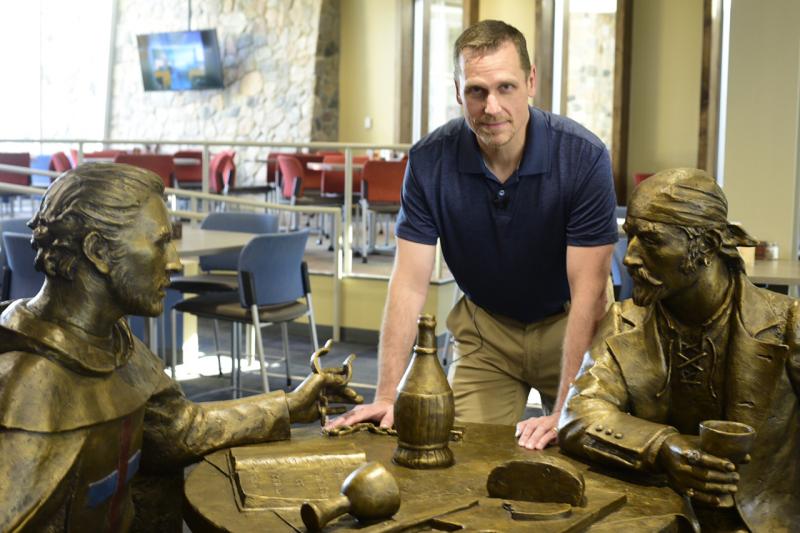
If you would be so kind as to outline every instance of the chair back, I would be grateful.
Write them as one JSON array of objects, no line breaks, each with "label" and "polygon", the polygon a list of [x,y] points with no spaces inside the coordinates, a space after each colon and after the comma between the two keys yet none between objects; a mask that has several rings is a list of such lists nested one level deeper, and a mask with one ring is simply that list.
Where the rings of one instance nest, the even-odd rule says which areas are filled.
[{"label": "chair back", "polygon": [[253,304],[260,306],[288,303],[304,297],[308,290],[303,268],[303,257],[308,237],[308,229],[298,232],[276,233],[255,237],[242,249],[239,259],[239,269],[240,281],[239,285],[240,301],[243,307],[248,307]]},{"label": "chair back", "polygon": [[[31,158],[31,168],[42,170],[49,170],[51,166],[51,155],[39,155]],[[48,187],[53,178],[48,176],[39,174],[31,174],[31,185],[38,187]]]},{"label": "chair back", "polygon": [[617,298],[620,301],[631,297],[633,289],[633,281],[628,271],[623,262],[627,250],[628,240],[626,236],[621,236],[615,245],[612,257],[611,267],[612,273],[612,280],[614,285],[619,287]]},{"label": "chair back", "polygon": [[[31,167],[31,158],[29,153],[0,153],[0,164],[11,165],[25,167]],[[31,178],[29,174],[22,174],[4,171],[0,171],[0,182],[18,185],[30,185]]]},{"label": "chair back", "polygon": [[44,282],[46,276],[41,272],[37,271],[34,266],[36,253],[32,246],[30,233],[23,233],[3,232],[2,237],[4,250],[11,275],[9,288],[4,287],[5,296],[9,299],[27,298],[36,295]]},{"label": "chair back", "polygon": [[[261,234],[278,233],[278,216],[274,214],[260,213],[243,213],[219,212],[210,214],[202,221],[201,229]],[[216,270],[225,270],[234,271],[238,270],[238,265],[240,250],[230,252],[201,256],[199,262],[200,269],[205,271]]]},{"label": "chair back", "polygon": [[364,184],[362,195],[365,199],[371,203],[400,203],[406,164],[402,161],[388,161],[370,160],[365,163],[362,177]]},{"label": "chair back", "polygon": [[[305,172],[304,165],[293,155],[286,155],[282,154],[277,157],[280,171],[282,178],[282,183],[281,194],[284,199],[289,199],[295,196],[302,197],[305,183]],[[301,179],[299,191],[295,191],[295,181],[297,177]]]},{"label": "chair back", "polygon": [[172,156],[168,155],[152,154],[135,154],[119,153],[114,158],[114,163],[126,164],[149,170],[161,177],[165,187],[171,187],[174,170],[174,162]]},{"label": "chair back", "polygon": [[210,166],[209,192],[217,194],[226,194],[229,189],[233,187],[235,183],[236,167],[234,160],[235,152],[226,151],[213,155]]},{"label": "chair back", "polygon": [[71,163],[69,159],[64,152],[57,152],[52,155],[49,169],[58,172],[65,172],[73,168]]},{"label": "chair back", "polygon": [[[344,194],[345,173],[341,170],[330,170],[332,171],[322,170],[321,186],[320,189],[323,194]],[[361,190],[362,171],[353,169],[353,184],[352,189],[355,193]],[[345,164],[345,155],[325,155],[322,162],[324,163],[341,164]],[[356,156],[352,158],[354,164],[364,164],[369,160],[369,156]]]},{"label": "chair back", "polygon": [[[27,226],[28,218],[16,218],[14,219],[6,219],[0,220],[0,233],[6,232],[31,235],[33,231]],[[5,254],[5,249],[0,239],[0,268],[8,265]]]},{"label": "chair back", "polygon": [[[178,183],[202,183],[202,152],[194,150],[176,151],[172,158],[175,163],[174,172],[175,178]],[[193,159],[197,161],[197,164],[191,165],[180,165],[174,160],[179,159]]]},{"label": "chair back", "polygon": [[292,155],[297,158],[304,170],[303,183],[303,190],[312,190],[319,191],[321,186],[322,172],[308,169],[306,165],[310,162],[323,162],[324,155],[318,153],[312,154],[296,153]]}]

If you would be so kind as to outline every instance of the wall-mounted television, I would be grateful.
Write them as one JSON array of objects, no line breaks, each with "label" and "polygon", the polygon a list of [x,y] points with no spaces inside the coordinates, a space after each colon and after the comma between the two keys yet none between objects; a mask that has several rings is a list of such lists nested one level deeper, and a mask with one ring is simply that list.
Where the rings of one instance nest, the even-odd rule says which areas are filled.
[{"label": "wall-mounted television", "polygon": [[145,91],[173,91],[215,89],[224,88],[223,75],[216,30],[215,29],[146,34],[137,36],[143,82]]}]

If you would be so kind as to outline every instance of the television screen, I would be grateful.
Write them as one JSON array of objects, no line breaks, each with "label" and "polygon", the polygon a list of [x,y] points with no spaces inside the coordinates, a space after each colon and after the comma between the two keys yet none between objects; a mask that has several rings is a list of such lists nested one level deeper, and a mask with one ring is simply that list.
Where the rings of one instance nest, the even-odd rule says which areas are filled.
[{"label": "television screen", "polygon": [[137,36],[143,82],[145,91],[173,91],[224,88],[222,69],[216,31],[215,29],[204,30],[146,34]]}]

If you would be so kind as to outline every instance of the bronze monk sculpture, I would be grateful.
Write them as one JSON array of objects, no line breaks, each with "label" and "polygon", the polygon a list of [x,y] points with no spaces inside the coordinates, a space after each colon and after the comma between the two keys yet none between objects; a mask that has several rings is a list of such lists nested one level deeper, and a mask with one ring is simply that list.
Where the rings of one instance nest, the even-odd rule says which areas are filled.
[{"label": "bronze monk sculpture", "polygon": [[[794,532],[800,523],[800,410],[800,361],[798,300],[755,287],[748,279],[736,247],[755,243],[741,228],[728,224],[726,198],[713,179],[698,169],[665,170],[647,179],[633,192],[624,226],[630,240],[624,262],[634,280],[633,299],[614,304],[603,323],[573,385],[560,422],[559,443],[567,452],[599,462],[633,470],[665,474],[672,488],[690,498],[703,531]],[[699,423],[711,419],[735,421],[754,427],[756,435],[749,463],[737,467],[730,460],[702,451],[697,438]],[[720,506],[731,494],[736,504],[732,507]]]},{"label": "bronze monk sculpture", "polygon": [[50,186],[35,217],[31,220],[37,267],[46,274],[46,281],[36,297],[1,304],[0,327],[0,531],[181,531],[182,468],[212,451],[228,446],[289,438],[291,422],[311,422],[319,416],[317,401],[323,391],[353,397],[344,377],[332,372],[311,374],[293,393],[279,391],[238,400],[197,404],[187,400],[176,383],[167,377],[160,361],[130,331],[124,315],[156,316],[161,313],[170,272],[181,267],[171,238],[162,180],[151,172],[125,165],[85,164],[61,176]]}]

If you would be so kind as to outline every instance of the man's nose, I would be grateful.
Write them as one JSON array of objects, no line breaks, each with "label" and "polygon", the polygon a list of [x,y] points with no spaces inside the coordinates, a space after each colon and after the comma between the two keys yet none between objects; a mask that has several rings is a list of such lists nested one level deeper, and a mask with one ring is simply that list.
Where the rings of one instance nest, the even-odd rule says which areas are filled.
[{"label": "man's nose", "polygon": [[499,113],[502,109],[497,98],[495,94],[490,92],[486,100],[485,113],[490,115],[494,115]]}]

